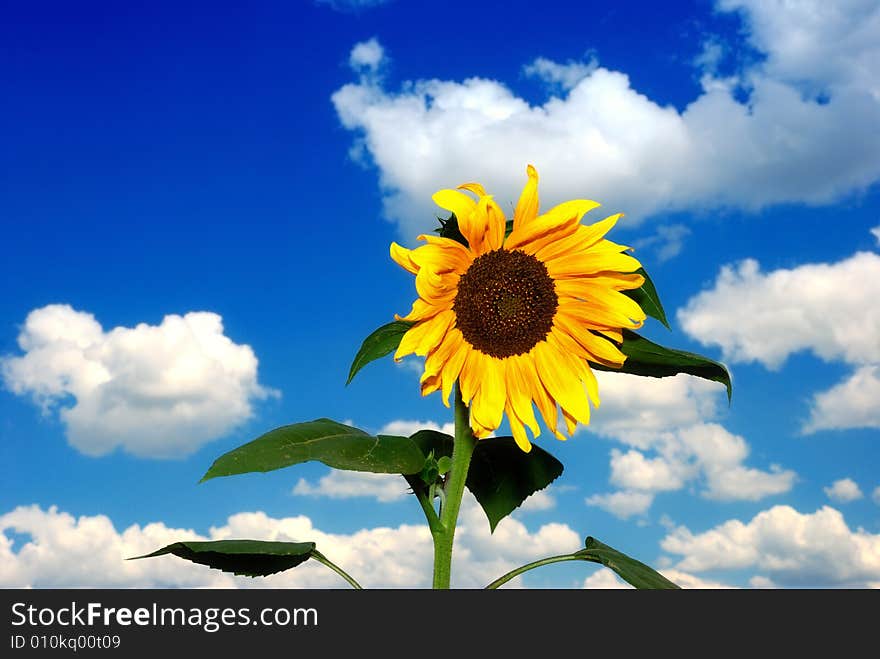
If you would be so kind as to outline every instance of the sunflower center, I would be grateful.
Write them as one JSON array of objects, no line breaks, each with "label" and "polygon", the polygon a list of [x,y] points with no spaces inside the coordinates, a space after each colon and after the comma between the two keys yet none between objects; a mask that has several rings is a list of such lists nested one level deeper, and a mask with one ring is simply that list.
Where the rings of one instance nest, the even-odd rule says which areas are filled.
[{"label": "sunflower center", "polygon": [[503,358],[528,352],[550,332],[558,303],[554,285],[545,265],[535,257],[516,250],[499,249],[477,257],[460,279],[453,309],[456,315],[456,324],[467,342],[475,348],[494,357]]}]

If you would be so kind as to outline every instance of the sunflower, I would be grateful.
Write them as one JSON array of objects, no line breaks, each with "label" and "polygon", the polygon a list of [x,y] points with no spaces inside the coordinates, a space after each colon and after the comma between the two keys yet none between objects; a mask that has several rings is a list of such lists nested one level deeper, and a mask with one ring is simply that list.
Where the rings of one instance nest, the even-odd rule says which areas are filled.
[{"label": "sunflower", "polygon": [[421,382],[422,396],[440,390],[446,407],[455,381],[469,410],[469,422],[475,436],[482,439],[499,427],[506,413],[516,443],[525,451],[532,449],[525,428],[536,438],[540,433],[532,403],[536,406],[546,426],[558,439],[567,439],[558,429],[560,409],[569,437],[579,423],[589,424],[590,404],[599,407],[598,387],[590,362],[618,369],[626,359],[616,344],[622,341],[622,328],[640,328],[646,316],[638,304],[620,291],[641,287],[645,278],[634,272],[642,266],[624,247],[604,238],[623,214],[613,215],[588,226],[581,223],[584,214],[600,205],[592,200],[569,200],[539,215],[537,171],[529,164],[527,181],[514,211],[512,232],[505,237],[506,219],[501,209],[479,183],[465,183],[456,190],[444,189],[432,195],[435,204],[453,213],[467,246],[453,239],[430,235],[419,236],[426,244],[411,250],[392,242],[390,250],[392,259],[415,276],[417,297],[409,314],[397,319],[414,323],[404,335],[394,356],[396,361],[411,353],[426,357]]}]

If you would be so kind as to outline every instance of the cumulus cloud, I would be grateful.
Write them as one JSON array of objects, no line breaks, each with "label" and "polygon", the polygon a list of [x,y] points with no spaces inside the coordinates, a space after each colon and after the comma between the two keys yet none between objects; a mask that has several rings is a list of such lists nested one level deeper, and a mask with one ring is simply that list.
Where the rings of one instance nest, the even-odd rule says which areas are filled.
[{"label": "cumulus cloud", "polygon": [[661,212],[729,207],[749,210],[786,202],[825,204],[870,186],[880,174],[880,6],[868,0],[841,3],[807,3],[720,2],[719,11],[739,13],[743,23],[742,38],[763,55],[728,78],[718,78],[711,72],[725,48],[732,52],[742,50],[740,42],[704,50],[702,92],[681,110],[657,102],[635,89],[626,73],[591,63],[558,63],[541,57],[526,65],[526,71],[556,84],[560,93],[534,106],[500,81],[474,77],[461,80],[424,79],[404,82],[396,91],[368,76],[339,88],[331,97],[340,120],[378,168],[386,217],[398,223],[406,240],[433,227],[436,210],[429,198],[436,188],[478,179],[500,200],[514,200],[523,183],[525,163],[533,163],[542,175],[542,196],[547,204],[586,196],[600,200],[611,212],[624,211],[632,223]]},{"label": "cumulus cloud", "polygon": [[166,316],[159,325],[140,324],[133,328],[117,327],[106,332],[93,315],[60,303],[33,310],[27,317],[17,340],[23,355],[0,358],[0,369],[6,386],[17,395],[31,395],[47,413],[57,408],[70,444],[86,455],[100,456],[119,448],[138,456],[160,458],[184,456],[224,434],[253,415],[252,402],[275,393],[257,384],[257,359],[250,346],[237,344],[225,335],[221,316],[211,312],[196,312]]},{"label": "cumulus cloud", "polygon": [[358,43],[350,52],[349,63],[352,68],[361,73],[376,73],[385,59],[385,53],[383,48],[376,38],[371,38],[370,40]]},{"label": "cumulus cloud", "polygon": [[671,259],[680,254],[683,248],[685,239],[692,231],[684,224],[674,224],[672,225],[659,225],[653,234],[634,241],[632,246],[637,250],[648,248],[654,251],[657,261],[662,263]]},{"label": "cumulus cloud", "polygon": [[795,472],[773,465],[764,470],[748,466],[749,447],[745,438],[731,433],[719,424],[707,422],[716,414],[717,399],[723,390],[718,384],[685,375],[660,379],[642,378],[626,374],[598,372],[602,402],[587,430],[628,446],[629,450],[611,449],[609,482],[620,491],[587,497],[588,505],[597,506],[621,518],[644,514],[651,506],[657,493],[678,490],[697,484],[702,497],[720,501],[755,500],[789,491],[797,479]]},{"label": "cumulus cloud", "polygon": [[665,551],[682,557],[674,568],[689,571],[760,569],[765,584],[777,584],[784,587],[872,587],[880,583],[880,535],[870,533],[863,529],[850,530],[839,510],[826,506],[813,513],[801,513],[789,506],[780,505],[761,512],[749,521],[730,520],[702,533],[693,533],[683,525],[673,530],[660,543]]},{"label": "cumulus cloud", "polygon": [[876,226],[878,227],[875,227],[870,230],[872,234],[876,239],[879,246],[880,244],[880,226]]},{"label": "cumulus cloud", "polygon": [[407,484],[399,475],[333,470],[326,475],[321,477],[315,485],[303,478],[299,480],[292,490],[292,494],[296,495],[318,497],[326,497],[336,499],[361,498],[372,498],[382,503],[396,501],[404,498],[408,492]]},{"label": "cumulus cloud", "polygon": [[877,486],[874,490],[872,494],[872,499],[876,504],[880,505],[880,486]]},{"label": "cumulus cloud", "polygon": [[[106,515],[76,517],[53,506],[46,510],[36,506],[20,506],[0,516],[0,587],[108,587],[112,588],[199,587],[344,588],[337,574],[312,561],[287,572],[260,579],[237,577],[169,556],[126,562],[127,557],[145,554],[178,540],[212,540],[250,538],[276,541],[314,541],[327,557],[342,566],[365,587],[430,587],[432,559],[431,536],[426,526],[405,525],[357,530],[348,534],[323,532],[307,516],[273,518],[262,512],[244,512],[231,515],[222,526],[211,527],[207,533],[169,527],[159,521],[118,530]],[[517,566],[541,557],[581,548],[583,539],[566,525],[551,522],[531,532],[521,522],[507,517],[490,535],[484,515],[470,495],[465,497],[457,534],[453,580],[456,587],[480,587]],[[13,533],[27,536],[18,547],[13,545]]]},{"label": "cumulus cloud", "polygon": [[830,486],[823,488],[826,495],[835,502],[846,503],[860,499],[864,496],[856,482],[849,478],[844,478],[836,481]]},{"label": "cumulus cloud", "polygon": [[803,427],[803,432],[808,434],[823,430],[837,430],[857,428],[880,428],[880,365],[862,366],[843,381],[826,391],[817,393],[813,396],[810,417]]},{"label": "cumulus cloud", "polygon": [[598,62],[594,57],[587,62],[571,60],[563,64],[542,57],[538,57],[530,63],[523,67],[523,72],[526,76],[536,78],[542,81],[555,91],[567,91],[573,89],[580,82],[594,72],[598,67]]},{"label": "cumulus cloud", "polygon": [[762,272],[757,261],[750,259],[722,268],[713,286],[690,299],[678,313],[678,319],[685,331],[704,345],[720,347],[725,358],[735,362],[759,362],[771,369],[778,369],[792,353],[808,350],[825,361],[842,361],[857,367],[852,374],[830,389],[814,394],[809,417],[801,428],[804,433],[838,429],[880,427],[880,412],[876,403],[880,395],[880,310],[876,302],[880,297],[880,255],[872,252],[860,252],[838,262],[805,264],[792,268]]},{"label": "cumulus cloud", "polygon": [[860,252],[839,262],[806,264],[793,268],[762,272],[757,261],[748,259],[736,265],[722,267],[713,287],[696,295],[677,314],[678,320],[686,332],[704,345],[721,347],[725,359],[741,362],[757,361],[772,369],[778,368],[793,352],[809,350],[826,361],[841,360],[853,364],[880,363],[880,307],[875,303],[880,297],[880,255],[870,252]]},{"label": "cumulus cloud", "polygon": [[622,519],[627,519],[636,515],[642,515],[647,512],[653,502],[654,496],[651,492],[625,490],[621,490],[609,493],[592,495],[586,498],[585,503],[590,506],[598,507]]}]

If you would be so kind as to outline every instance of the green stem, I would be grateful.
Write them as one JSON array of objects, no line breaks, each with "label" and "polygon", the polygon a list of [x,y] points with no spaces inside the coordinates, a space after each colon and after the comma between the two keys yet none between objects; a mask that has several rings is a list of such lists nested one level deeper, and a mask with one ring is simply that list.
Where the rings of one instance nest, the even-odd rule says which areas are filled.
[{"label": "green stem", "polygon": [[527,571],[546,565],[554,563],[575,560],[587,561],[591,560],[583,555],[573,554],[566,554],[545,558],[522,566],[511,571],[500,577],[485,587],[485,589],[495,589],[519,575]]},{"label": "green stem", "polygon": [[437,533],[442,531],[442,526],[439,518],[433,506],[431,498],[424,488],[416,485],[413,490],[423,510],[433,537]]},{"label": "green stem", "polygon": [[470,463],[476,442],[470,427],[468,409],[464,403],[458,385],[456,385],[454,417],[455,423],[455,435],[452,458],[452,466],[447,476],[445,488],[445,501],[440,512],[440,528],[432,533],[434,542],[434,564],[433,589],[449,589],[451,580],[451,562],[456,526]]},{"label": "green stem", "polygon": [[362,589],[362,586],[342,569],[325,557],[325,556],[315,549],[311,550],[311,557],[333,570],[349,583],[354,589]]}]

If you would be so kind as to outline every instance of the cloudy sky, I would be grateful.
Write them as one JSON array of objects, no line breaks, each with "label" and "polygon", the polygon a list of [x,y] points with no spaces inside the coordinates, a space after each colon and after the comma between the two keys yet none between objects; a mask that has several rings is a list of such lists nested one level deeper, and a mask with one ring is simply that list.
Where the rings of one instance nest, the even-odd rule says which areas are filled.
[{"label": "cloudy sky", "polygon": [[[0,587],[341,586],[338,576],[316,564],[255,582],[170,558],[123,562],[176,540],[236,538],[311,541],[368,587],[429,586],[432,546],[419,509],[400,477],[334,473],[317,464],[196,484],[214,458],[276,426],[325,416],[376,432],[403,433],[452,421],[437,396],[418,396],[418,361],[373,363],[345,388],[350,362],[364,335],[410,308],[414,282],[387,257],[391,240],[410,246],[435,224],[434,190],[480,180],[506,210],[512,208],[530,162],[540,172],[542,205],[588,197],[625,216],[613,238],[634,248],[660,290],[673,330],[649,323],[643,333],[666,345],[700,352],[728,364],[735,383],[730,406],[721,386],[686,376],[655,380],[600,373],[602,404],[591,424],[566,443],[542,437],[540,445],[565,463],[565,473],[490,534],[485,518],[470,498],[463,509],[453,580],[456,586],[482,586],[514,566],[548,555],[576,551],[590,534],[657,567],[688,587],[880,587],[880,7],[872,0],[570,3],[452,2],[305,0],[248,3],[247,9],[156,1],[138,9],[111,2],[18,4],[0,25],[3,145],[0,151],[0,286]],[[567,563],[528,574],[518,586],[569,588],[621,586],[611,572]]]}]

